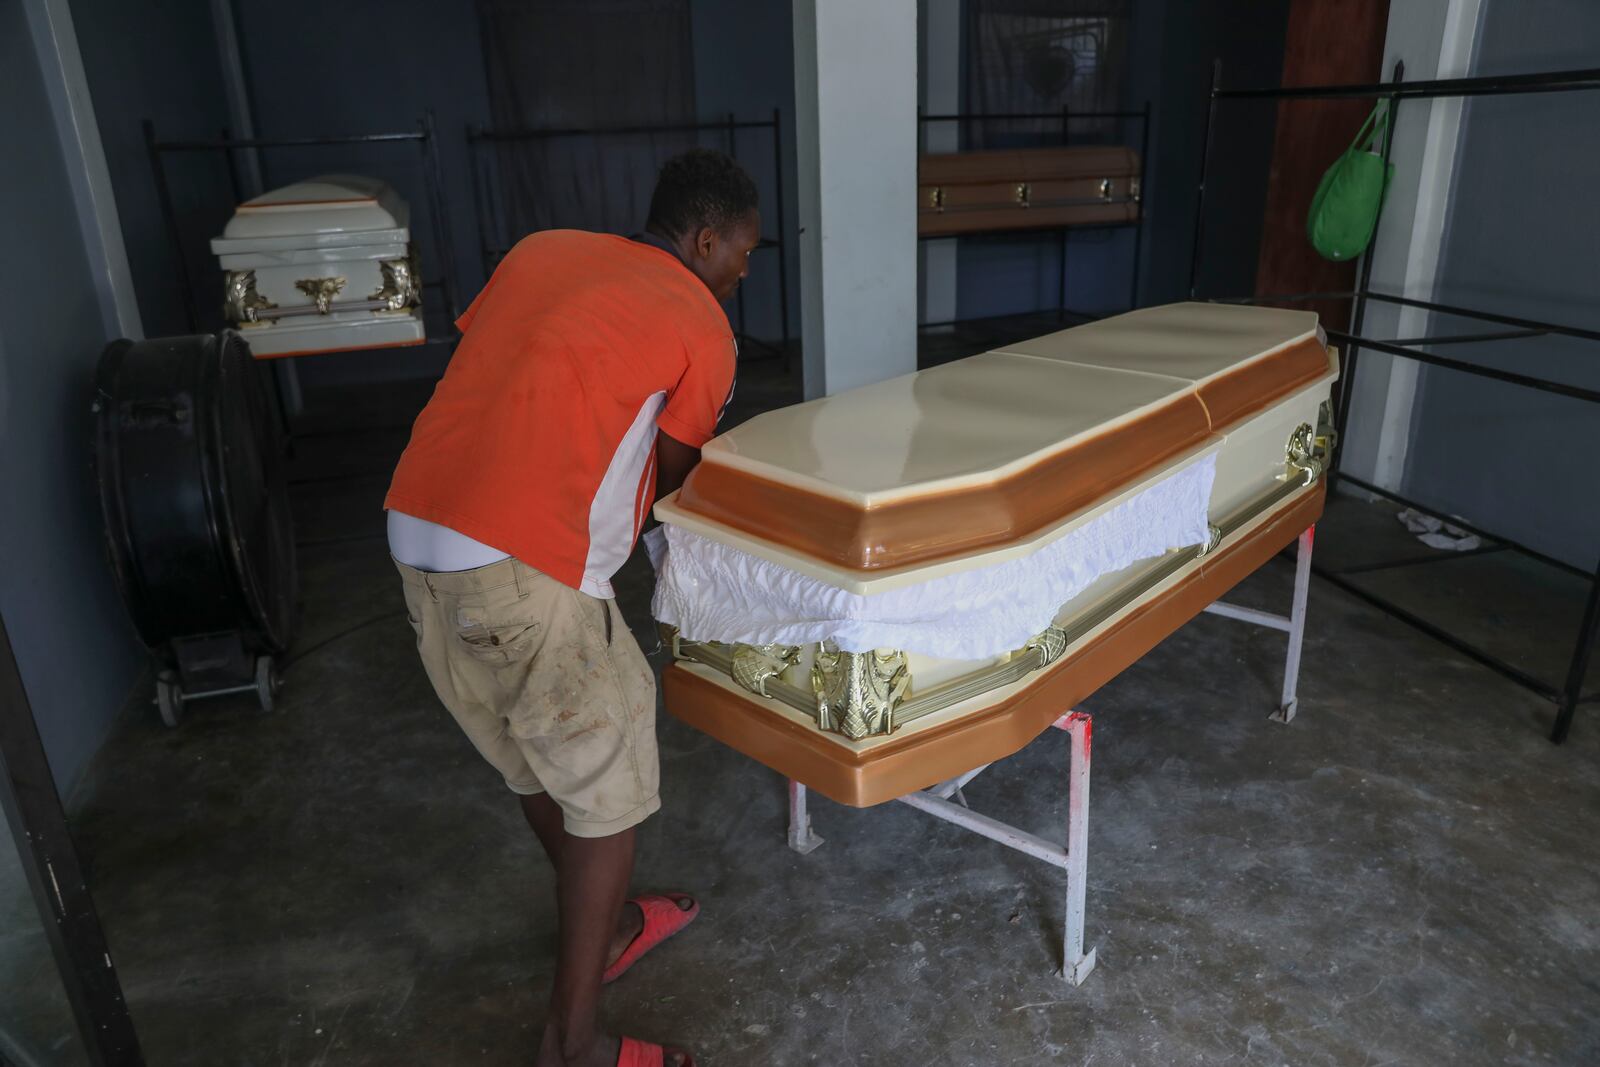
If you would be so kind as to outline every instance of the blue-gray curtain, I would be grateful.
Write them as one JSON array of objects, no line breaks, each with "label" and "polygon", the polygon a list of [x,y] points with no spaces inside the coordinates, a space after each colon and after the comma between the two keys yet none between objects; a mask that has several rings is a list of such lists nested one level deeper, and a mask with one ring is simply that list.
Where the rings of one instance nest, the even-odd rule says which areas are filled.
[{"label": "blue-gray curtain", "polygon": [[[691,122],[694,115],[694,71],[689,0],[478,0],[493,128],[501,132],[610,128]],[[491,254],[502,252],[527,232],[549,228],[573,228],[628,233],[641,229],[660,162],[695,142],[688,134],[645,133],[621,135],[590,134],[492,140],[482,149],[488,153],[483,203]]]}]

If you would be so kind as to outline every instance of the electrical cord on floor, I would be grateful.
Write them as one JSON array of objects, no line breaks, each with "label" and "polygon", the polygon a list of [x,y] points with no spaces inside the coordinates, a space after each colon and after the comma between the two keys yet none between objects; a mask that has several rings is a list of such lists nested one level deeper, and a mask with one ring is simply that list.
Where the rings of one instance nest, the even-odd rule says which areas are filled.
[{"label": "electrical cord on floor", "polygon": [[374,624],[396,617],[403,617],[407,614],[403,607],[366,619],[328,637],[305,649],[300,650],[281,664],[280,669],[284,670],[332,644]]},{"label": "electrical cord on floor", "polygon": [[302,539],[295,542],[297,548],[312,547],[350,543],[361,541],[382,539],[387,537],[386,530],[372,533],[333,536],[327,537]]},{"label": "electrical cord on floor", "polygon": [[391,478],[393,474],[392,467],[378,470],[349,472],[290,478],[287,483],[290,487],[309,485],[316,485],[339,481],[384,480]]}]

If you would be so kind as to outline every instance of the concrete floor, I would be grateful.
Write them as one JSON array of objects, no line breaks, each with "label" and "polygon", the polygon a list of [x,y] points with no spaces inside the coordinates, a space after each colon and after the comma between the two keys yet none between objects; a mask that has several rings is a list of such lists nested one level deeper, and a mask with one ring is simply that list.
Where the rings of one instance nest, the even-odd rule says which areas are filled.
[{"label": "concrete floor", "polygon": [[[703,917],[604,995],[606,1026],[693,1047],[702,1065],[1354,1065],[1591,1064],[1600,1062],[1600,718],[1582,713],[1566,747],[1548,744],[1548,705],[1323,582],[1313,582],[1299,719],[1286,728],[1268,722],[1282,668],[1283,636],[1210,615],[1192,622],[1089,701],[1096,733],[1086,922],[1100,965],[1081,989],[1057,979],[1063,882],[1059,872],[896,804],[862,812],[815,801],[823,848],[803,858],[785,848],[783,783],[773,773],[664,716],[660,722],[665,809],[641,828],[636,884],[698,893]],[[150,1064],[529,1064],[554,953],[551,878],[510,797],[437,705],[417,660],[381,535],[383,482],[419,397],[394,395],[387,403],[333,403],[307,416],[296,467],[304,611],[278,713],[263,717],[241,698],[200,705],[176,732],[145,710],[124,720],[72,802],[74,828]],[[1561,672],[1576,592],[1568,582],[1509,571],[1496,555],[1375,573],[1362,580],[1435,611],[1533,669]],[[969,786],[971,805],[1049,837],[1064,832],[1066,739],[1051,733]],[[1380,507],[1342,499],[1319,530],[1321,559],[1348,566],[1419,548]],[[621,607],[649,651],[649,570],[636,557],[618,581]],[[1292,570],[1281,558],[1245,582],[1232,599],[1261,608],[1286,606]],[[770,363],[743,375],[736,418],[793,395]]]}]

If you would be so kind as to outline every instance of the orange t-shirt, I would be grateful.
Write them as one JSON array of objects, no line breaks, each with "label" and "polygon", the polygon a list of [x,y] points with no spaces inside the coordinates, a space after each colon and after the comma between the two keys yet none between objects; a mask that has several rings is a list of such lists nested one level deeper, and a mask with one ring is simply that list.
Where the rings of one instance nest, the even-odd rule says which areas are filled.
[{"label": "orange t-shirt", "polygon": [[728,319],[706,286],[668,250],[626,237],[558,229],[529,235],[508,254],[457,324],[464,335],[432,397],[414,424],[410,441],[397,466],[384,507],[444,526],[507,553],[565,584],[602,598],[611,596],[610,578],[630,554],[654,498],[656,429],[696,449],[710,440],[731,392],[737,355]]}]

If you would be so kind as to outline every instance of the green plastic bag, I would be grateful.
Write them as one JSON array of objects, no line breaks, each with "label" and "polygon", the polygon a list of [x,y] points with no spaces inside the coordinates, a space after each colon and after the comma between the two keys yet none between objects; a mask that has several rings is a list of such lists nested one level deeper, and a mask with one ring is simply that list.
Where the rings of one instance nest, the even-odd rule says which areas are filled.
[{"label": "green plastic bag", "polygon": [[1342,261],[1353,259],[1364,251],[1372,239],[1383,198],[1394,171],[1394,165],[1385,166],[1379,150],[1388,125],[1387,102],[1380,101],[1366,119],[1352,144],[1325,173],[1313,198],[1307,218],[1307,236],[1318,253],[1329,260]]}]

